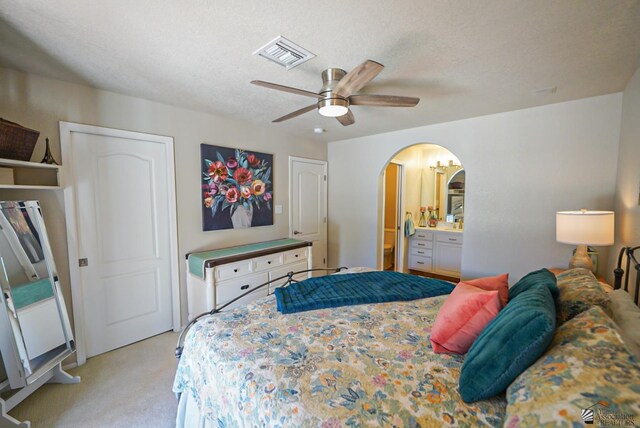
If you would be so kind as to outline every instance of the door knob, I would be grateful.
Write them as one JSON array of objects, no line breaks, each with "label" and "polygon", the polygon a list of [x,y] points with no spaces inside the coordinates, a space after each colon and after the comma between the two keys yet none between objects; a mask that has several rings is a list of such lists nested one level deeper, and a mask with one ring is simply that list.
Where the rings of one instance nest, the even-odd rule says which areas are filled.
[{"label": "door knob", "polygon": [[295,230],[293,231],[294,235],[298,235],[302,234],[302,232]]}]

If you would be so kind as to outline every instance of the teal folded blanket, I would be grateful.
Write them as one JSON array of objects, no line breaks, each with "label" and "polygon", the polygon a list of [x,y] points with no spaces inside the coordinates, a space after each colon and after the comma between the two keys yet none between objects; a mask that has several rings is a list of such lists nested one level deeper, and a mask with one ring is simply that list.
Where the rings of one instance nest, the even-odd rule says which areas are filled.
[{"label": "teal folded blanket", "polygon": [[395,272],[377,272],[331,275],[307,279],[298,283],[294,283],[287,287],[276,288],[275,292],[278,311],[284,314],[319,309],[362,304],[396,301],[408,301],[451,293],[455,285],[446,281]]},{"label": "teal folded blanket", "polygon": [[11,293],[15,308],[20,309],[39,301],[52,297],[54,296],[52,284],[49,278],[45,278],[32,282],[18,285],[11,287]]}]

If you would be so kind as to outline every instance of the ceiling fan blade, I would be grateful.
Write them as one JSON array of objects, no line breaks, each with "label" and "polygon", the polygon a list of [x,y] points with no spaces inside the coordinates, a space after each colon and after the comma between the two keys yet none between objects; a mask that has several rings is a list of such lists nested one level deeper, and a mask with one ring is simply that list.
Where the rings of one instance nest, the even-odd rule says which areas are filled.
[{"label": "ceiling fan blade", "polygon": [[249,82],[255,85],[277,90],[290,93],[316,98],[320,99],[322,96],[316,93],[286,86],[258,80],[254,80],[254,81]]},{"label": "ceiling fan blade", "polygon": [[350,106],[351,105],[380,106],[391,107],[413,107],[417,105],[420,100],[419,98],[411,97],[388,95],[352,95],[349,99]]},{"label": "ceiling fan blade", "polygon": [[344,115],[336,117],[337,120],[344,126],[348,126],[356,122],[353,114],[350,109],[347,111],[349,112]]},{"label": "ceiling fan blade", "polygon": [[348,97],[359,90],[380,73],[384,67],[383,65],[371,60],[367,60],[346,74],[338,83],[333,90],[334,93],[343,97]]},{"label": "ceiling fan blade", "polygon": [[276,123],[291,119],[307,112],[317,109],[317,104],[315,103],[311,105],[295,111],[272,121],[272,122]]}]

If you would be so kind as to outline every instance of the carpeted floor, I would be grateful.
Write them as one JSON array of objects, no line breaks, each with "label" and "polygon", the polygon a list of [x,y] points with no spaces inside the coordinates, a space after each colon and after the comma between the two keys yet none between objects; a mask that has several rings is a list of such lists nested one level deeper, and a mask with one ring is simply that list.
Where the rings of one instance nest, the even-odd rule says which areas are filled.
[{"label": "carpeted floor", "polygon": [[72,385],[46,384],[8,413],[19,421],[30,420],[33,428],[66,427],[80,427],[84,428],[103,427],[149,427],[158,428],[175,426],[177,401],[171,389],[176,366],[174,352],[178,333],[168,332],[137,343],[88,359],[85,365],[67,371],[71,374],[81,376],[81,383]]}]

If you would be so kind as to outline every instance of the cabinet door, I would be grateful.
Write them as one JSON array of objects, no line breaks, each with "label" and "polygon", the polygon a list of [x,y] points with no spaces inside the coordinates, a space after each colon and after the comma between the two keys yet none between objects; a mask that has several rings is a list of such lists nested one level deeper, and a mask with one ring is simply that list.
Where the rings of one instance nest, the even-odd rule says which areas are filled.
[{"label": "cabinet door", "polygon": [[[306,259],[304,260],[275,269],[269,272],[269,281],[286,275],[290,272],[296,272],[306,270],[308,269],[308,263]],[[274,289],[285,284],[288,278],[283,278],[269,285],[269,292],[271,295],[274,291]],[[302,281],[308,277],[308,273],[301,273],[293,276],[293,280]]]},{"label": "cabinet door", "polygon": [[462,246],[458,244],[452,244],[444,242],[437,242],[434,258],[434,269],[435,273],[445,275],[458,277],[460,274]]}]

